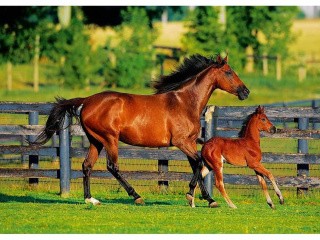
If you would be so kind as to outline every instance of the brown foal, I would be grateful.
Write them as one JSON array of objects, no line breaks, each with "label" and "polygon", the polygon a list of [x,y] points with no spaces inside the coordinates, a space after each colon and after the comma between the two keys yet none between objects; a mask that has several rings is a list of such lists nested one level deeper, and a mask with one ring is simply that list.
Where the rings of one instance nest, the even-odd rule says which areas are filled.
[{"label": "brown foal", "polygon": [[[271,182],[279,199],[281,204],[285,203],[283,197],[279,189],[271,172],[269,171],[261,164],[262,156],[260,145],[260,131],[266,131],[270,133],[276,133],[276,128],[269,120],[265,114],[264,108],[259,106],[253,114],[249,115],[247,120],[239,134],[240,138],[233,139],[233,138],[214,137],[207,141],[202,148],[201,153],[208,167],[214,171],[215,181],[216,186],[226,201],[231,208],[237,208],[230,199],[225,190],[223,180],[223,162],[225,161],[230,164],[238,166],[247,166],[254,170],[261,185],[269,206],[274,209],[275,207],[269,195],[264,177],[267,177]],[[209,171],[205,165],[201,172],[203,178]]]}]

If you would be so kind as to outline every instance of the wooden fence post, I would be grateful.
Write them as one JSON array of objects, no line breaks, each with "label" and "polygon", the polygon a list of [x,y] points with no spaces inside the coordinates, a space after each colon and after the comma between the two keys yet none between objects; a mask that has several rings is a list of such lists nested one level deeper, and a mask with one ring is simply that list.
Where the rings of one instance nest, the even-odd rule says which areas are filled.
[{"label": "wooden fence post", "polygon": [[[309,177],[309,164],[297,164],[297,176],[308,177]],[[298,139],[298,152],[300,153],[304,153],[304,154],[308,153],[308,141],[304,139]],[[299,118],[298,121],[298,126],[299,130],[307,130],[308,128],[308,118]],[[297,191],[297,195],[306,194],[308,190],[308,188],[299,188],[298,186]]]},{"label": "wooden fence post", "polygon": [[262,59],[263,67],[263,75],[266,76],[268,75],[268,57],[267,53],[264,53],[262,57],[263,61]]},{"label": "wooden fence post", "polygon": [[[39,165],[39,156],[37,155],[29,155],[29,169],[38,169]],[[37,125],[38,123],[39,117],[39,113],[37,112],[29,112],[29,125]],[[38,184],[39,180],[38,178],[29,178],[29,184]],[[32,142],[36,140],[36,136],[31,135],[28,137],[30,142]]]},{"label": "wooden fence post", "polygon": [[[214,123],[213,118],[213,114],[215,110],[215,107],[213,106],[209,106],[206,111],[205,114],[205,133],[204,140],[206,141],[210,139],[213,135]],[[207,189],[210,196],[212,197],[213,195],[213,173],[211,170],[207,175],[204,180],[204,183]]]},{"label": "wooden fence post", "polygon": [[[168,171],[168,160],[164,160],[160,159],[158,161],[158,170],[159,174],[161,172],[167,173]],[[168,186],[169,186],[169,182],[167,181],[158,181],[158,185],[160,189],[161,192],[167,192]]]},{"label": "wooden fence post", "polygon": [[59,146],[60,168],[60,195],[63,197],[68,196],[68,195],[70,191],[71,169],[70,148],[70,141],[69,124],[70,120],[68,114],[66,114],[64,121],[62,130],[59,131]]},{"label": "wooden fence post", "polygon": [[282,68],[281,59],[281,55],[278,54],[276,58],[276,78],[279,82],[281,80],[282,74]]},{"label": "wooden fence post", "polygon": [[[320,100],[312,100],[312,108],[317,109],[315,108],[319,108],[320,102]],[[320,129],[320,123],[318,122],[314,122],[313,125],[313,129],[318,130],[316,129]]]},{"label": "wooden fence post", "polygon": [[39,64],[40,46],[40,35],[38,34],[36,34],[35,43],[35,50],[34,61],[34,65],[33,82],[34,82],[33,84],[34,92],[38,92],[39,90]]}]

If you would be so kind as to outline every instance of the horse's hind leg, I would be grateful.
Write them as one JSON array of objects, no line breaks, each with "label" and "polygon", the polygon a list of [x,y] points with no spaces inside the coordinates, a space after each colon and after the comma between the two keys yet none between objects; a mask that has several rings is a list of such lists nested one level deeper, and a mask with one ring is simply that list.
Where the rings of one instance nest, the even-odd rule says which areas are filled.
[{"label": "horse's hind leg", "polygon": [[120,173],[119,171],[118,162],[118,139],[116,138],[109,138],[108,143],[108,145],[105,145],[105,147],[107,155],[107,168],[113,176],[117,179],[121,186],[125,189],[129,196],[132,196],[134,199],[136,204],[144,204],[144,202],[140,195],[136,192],[132,186],[126,181]]},{"label": "horse's hind leg", "polygon": [[94,165],[98,158],[99,154],[102,149],[102,144],[96,141],[94,141],[90,143],[90,144],[88,153],[82,165],[83,175],[84,173],[83,180],[84,194],[85,202],[87,203],[91,203],[94,205],[99,205],[100,203],[99,201],[95,199],[91,196],[90,187],[90,179],[91,171]]}]

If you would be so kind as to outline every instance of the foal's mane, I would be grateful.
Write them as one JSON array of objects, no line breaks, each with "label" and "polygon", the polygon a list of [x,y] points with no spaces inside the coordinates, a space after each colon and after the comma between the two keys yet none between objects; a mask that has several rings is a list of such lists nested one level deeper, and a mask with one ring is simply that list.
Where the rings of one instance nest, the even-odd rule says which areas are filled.
[{"label": "foal's mane", "polygon": [[255,112],[251,114],[247,116],[247,117],[243,122],[242,127],[239,133],[238,132],[238,137],[244,137],[245,133],[246,133],[247,127],[251,118],[257,113]]},{"label": "foal's mane", "polygon": [[179,89],[183,84],[190,80],[194,76],[210,66],[214,65],[217,67],[221,66],[225,63],[223,59],[221,64],[215,61],[213,57],[207,58],[199,54],[195,54],[188,58],[185,58],[182,64],[177,67],[172,73],[166,76],[160,76],[159,79],[154,82],[153,86],[156,90],[156,94],[165,93],[170,91]]}]

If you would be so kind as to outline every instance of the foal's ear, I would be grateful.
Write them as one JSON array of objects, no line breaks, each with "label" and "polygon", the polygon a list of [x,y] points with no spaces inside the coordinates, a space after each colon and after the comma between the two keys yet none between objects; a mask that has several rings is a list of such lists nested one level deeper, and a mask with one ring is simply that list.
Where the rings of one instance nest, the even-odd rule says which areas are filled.
[{"label": "foal's ear", "polygon": [[260,104],[256,110],[256,113],[260,114],[264,114],[264,107],[261,107]]}]

